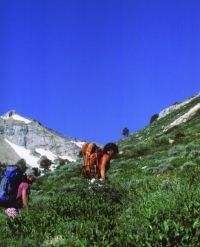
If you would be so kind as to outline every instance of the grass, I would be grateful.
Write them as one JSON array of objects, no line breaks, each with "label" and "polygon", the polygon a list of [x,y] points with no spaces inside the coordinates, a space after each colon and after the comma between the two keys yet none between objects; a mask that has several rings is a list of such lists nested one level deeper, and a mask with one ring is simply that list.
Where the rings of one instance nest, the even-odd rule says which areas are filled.
[{"label": "grass", "polygon": [[91,184],[81,176],[81,161],[60,166],[53,172],[39,178],[32,188],[32,193],[29,210],[22,210],[20,217],[10,220],[0,213],[1,236],[0,241],[1,246],[76,246],[138,246],[200,246],[200,200],[200,188],[199,184],[200,178],[200,132],[199,114],[187,122],[165,133],[162,131],[165,126],[176,119],[179,115],[183,114],[200,101],[199,97],[184,107],[173,112],[167,116],[142,130],[118,142],[121,153],[112,161],[107,175],[109,180],[105,185]]}]

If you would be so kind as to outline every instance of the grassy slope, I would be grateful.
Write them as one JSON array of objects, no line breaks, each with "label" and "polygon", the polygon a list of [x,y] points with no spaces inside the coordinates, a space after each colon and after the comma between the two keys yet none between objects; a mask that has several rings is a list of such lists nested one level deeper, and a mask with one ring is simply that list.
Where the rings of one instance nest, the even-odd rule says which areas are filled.
[{"label": "grassy slope", "polygon": [[190,120],[164,134],[163,128],[183,114],[200,101],[200,96],[188,104],[140,131],[123,140],[118,143],[122,152],[116,159],[111,162],[111,168],[108,173],[109,182],[101,188],[97,185],[88,185],[87,181],[80,176],[80,162],[65,165],[59,168],[53,173],[39,178],[33,189],[31,206],[28,212],[23,212],[21,217],[14,220],[9,220],[0,214],[1,234],[0,243],[4,246],[200,246],[200,219],[199,215],[200,209],[200,189],[199,185],[200,177],[200,123],[198,114]]}]

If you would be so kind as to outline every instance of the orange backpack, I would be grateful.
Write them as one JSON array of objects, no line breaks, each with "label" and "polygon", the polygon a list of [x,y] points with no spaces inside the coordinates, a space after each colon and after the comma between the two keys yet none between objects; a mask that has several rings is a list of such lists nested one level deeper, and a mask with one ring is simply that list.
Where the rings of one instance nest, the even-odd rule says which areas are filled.
[{"label": "orange backpack", "polygon": [[98,147],[95,143],[85,143],[82,148],[81,151],[82,154],[84,158],[84,162],[82,167],[83,169],[83,175],[88,178],[90,178],[98,176],[98,164],[100,159],[102,155],[102,149]]}]

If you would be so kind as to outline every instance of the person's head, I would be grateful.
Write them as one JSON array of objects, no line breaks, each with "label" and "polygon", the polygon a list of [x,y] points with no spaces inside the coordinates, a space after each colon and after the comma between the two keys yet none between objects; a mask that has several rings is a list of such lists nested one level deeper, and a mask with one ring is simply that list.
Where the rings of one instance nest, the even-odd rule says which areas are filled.
[{"label": "person's head", "polygon": [[34,182],[36,178],[35,175],[34,171],[33,170],[29,168],[26,172],[26,178],[27,182],[31,184],[32,183]]},{"label": "person's head", "polygon": [[24,159],[21,159],[17,161],[17,164],[20,168],[23,174],[24,172],[25,174],[26,168],[27,170],[26,161]]},{"label": "person's head", "polygon": [[103,151],[104,155],[106,152],[108,154],[112,157],[117,154],[118,154],[118,146],[114,143],[108,143],[104,146]]}]

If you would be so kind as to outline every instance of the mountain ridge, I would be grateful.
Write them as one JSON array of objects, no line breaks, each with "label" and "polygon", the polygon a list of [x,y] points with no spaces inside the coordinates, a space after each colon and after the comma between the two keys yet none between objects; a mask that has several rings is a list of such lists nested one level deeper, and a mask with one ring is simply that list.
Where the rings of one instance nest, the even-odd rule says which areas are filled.
[{"label": "mountain ridge", "polygon": [[[23,158],[27,161],[28,165],[38,167],[39,158],[43,155],[41,150],[42,148],[44,154],[52,153],[48,158],[53,162],[57,159],[66,159],[70,161],[74,161],[77,159],[80,147],[85,143],[75,138],[66,137],[56,131],[53,130],[44,126],[38,121],[30,118],[26,118],[16,113],[16,111],[12,110],[0,117],[0,137],[9,145],[13,152],[10,152],[11,160],[14,160],[16,163],[16,152],[19,157]],[[1,154],[0,158],[1,162],[9,162],[9,158],[3,157],[3,147],[1,147]],[[39,148],[41,152],[36,152]],[[51,158],[54,157],[54,159]]]},{"label": "mountain ridge", "polygon": [[[56,131],[41,124],[39,121],[19,115],[14,109],[0,116],[0,136],[2,144],[0,150],[0,161],[6,163],[16,162],[18,158],[22,158],[27,159],[30,166],[38,166],[39,158],[44,155],[55,163],[55,159],[67,159],[70,161],[75,161],[77,160],[80,148],[85,142],[75,139],[77,138],[67,137]],[[199,104],[200,92],[182,102],[174,104],[164,109],[158,114],[158,118],[150,125],[130,135],[127,140],[141,141],[141,134],[147,138],[155,129],[157,125],[162,126],[156,131],[155,136],[163,135],[166,132],[180,124],[187,121],[200,111],[200,102]],[[10,152],[10,159],[8,159],[8,155],[4,154],[3,150],[5,149],[5,154],[7,153],[8,145]],[[118,141],[123,143],[125,139]],[[179,113],[180,109],[182,113]],[[35,161],[31,161],[32,158]]]}]

